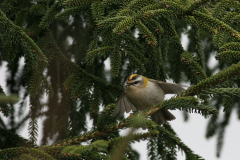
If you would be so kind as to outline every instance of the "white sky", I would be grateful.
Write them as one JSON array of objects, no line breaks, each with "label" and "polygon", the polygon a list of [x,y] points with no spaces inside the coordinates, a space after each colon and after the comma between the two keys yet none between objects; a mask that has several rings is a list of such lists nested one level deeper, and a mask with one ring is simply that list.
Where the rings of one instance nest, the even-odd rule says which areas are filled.
[{"label": "white sky", "polygon": [[[214,137],[209,140],[208,141],[205,137],[206,128],[208,120],[199,114],[193,113],[190,114],[189,122],[183,122],[183,117],[181,111],[175,110],[177,111],[170,111],[176,116],[176,120],[170,122],[173,128],[176,132],[181,140],[190,148],[197,154],[201,156],[207,160],[228,160],[226,159],[234,160],[238,160],[240,155],[240,138],[238,137],[240,134],[240,122],[237,118],[237,113],[233,111],[229,124],[226,130],[224,141],[223,149],[220,158],[216,158],[215,153],[216,155],[216,137]],[[147,160],[147,141],[142,141],[132,144],[132,147],[138,151],[141,156],[141,160]],[[3,88],[6,93],[7,93],[5,80],[7,75],[6,63],[5,61],[0,69],[0,84]],[[20,133],[23,137],[28,138],[27,126],[25,126]],[[42,120],[39,120],[39,134],[38,143],[40,139],[42,134]],[[184,153],[178,152],[178,160],[184,160],[185,156]],[[182,41],[186,48],[187,41],[187,37],[183,35]],[[212,57],[210,64],[214,65],[217,61]],[[122,130],[121,134],[125,134],[127,132]],[[1,118],[4,115],[0,113]],[[26,110],[24,114],[27,114],[27,110]],[[21,64],[25,63],[22,60]],[[91,125],[89,122],[89,129]],[[171,98],[169,96],[165,98]],[[91,122],[91,120],[88,121]],[[108,67],[110,66],[105,66]],[[221,111],[222,113],[222,108]]]}]

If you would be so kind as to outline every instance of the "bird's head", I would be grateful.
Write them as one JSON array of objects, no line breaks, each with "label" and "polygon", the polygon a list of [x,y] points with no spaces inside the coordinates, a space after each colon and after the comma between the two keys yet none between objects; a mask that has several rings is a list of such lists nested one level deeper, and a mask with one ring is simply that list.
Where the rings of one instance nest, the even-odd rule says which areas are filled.
[{"label": "bird's head", "polygon": [[134,87],[141,88],[145,88],[148,82],[148,78],[145,77],[141,75],[136,74],[132,74],[131,77],[130,75],[126,83],[126,87],[132,87],[130,88]]}]

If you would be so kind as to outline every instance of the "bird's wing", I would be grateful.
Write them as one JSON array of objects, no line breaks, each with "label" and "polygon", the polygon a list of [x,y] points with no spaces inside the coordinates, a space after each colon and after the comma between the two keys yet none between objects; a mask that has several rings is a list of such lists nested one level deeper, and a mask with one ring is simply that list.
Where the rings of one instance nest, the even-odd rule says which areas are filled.
[{"label": "bird's wing", "polygon": [[176,94],[186,89],[182,88],[184,87],[188,87],[183,85],[178,84],[163,82],[164,81],[159,81],[151,79],[149,79],[149,81],[157,83],[163,90],[165,94]]},{"label": "bird's wing", "polygon": [[128,113],[132,110],[135,111],[136,109],[134,105],[130,102],[129,101],[126,96],[124,92],[118,99],[116,102],[117,108],[113,114],[113,118],[114,117],[119,113],[120,116],[124,116],[123,115],[125,111]]}]

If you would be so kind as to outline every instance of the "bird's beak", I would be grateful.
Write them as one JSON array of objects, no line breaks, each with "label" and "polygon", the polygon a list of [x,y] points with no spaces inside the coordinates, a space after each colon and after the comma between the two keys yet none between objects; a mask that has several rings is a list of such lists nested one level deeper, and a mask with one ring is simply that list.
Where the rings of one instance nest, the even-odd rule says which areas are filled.
[{"label": "bird's beak", "polygon": [[126,82],[125,87],[130,86],[130,85],[131,84],[127,83]]},{"label": "bird's beak", "polygon": [[127,84],[126,82],[125,87],[130,86],[132,82],[133,81],[127,81]]}]

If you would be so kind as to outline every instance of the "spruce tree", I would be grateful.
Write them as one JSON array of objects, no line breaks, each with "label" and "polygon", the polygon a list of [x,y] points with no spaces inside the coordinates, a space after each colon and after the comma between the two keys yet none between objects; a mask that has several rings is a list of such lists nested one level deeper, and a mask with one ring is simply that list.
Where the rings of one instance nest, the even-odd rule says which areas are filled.
[{"label": "spruce tree", "polygon": [[[176,159],[177,151],[181,149],[185,154],[187,159],[204,159],[189,148],[176,133],[169,122],[161,126],[148,118],[160,110],[181,110],[187,120],[187,112],[200,114],[209,118],[206,137],[209,138],[217,135],[217,156],[220,156],[226,128],[233,109],[237,109],[238,116],[240,120],[239,92],[240,54],[240,26],[240,2],[235,0],[114,0],[0,0],[0,62],[6,62],[9,75],[6,81],[9,95],[5,93],[0,85],[0,109],[1,113],[0,122],[0,159],[139,159],[139,153],[131,148],[130,144],[135,141],[148,140],[148,159]],[[134,113],[125,118],[121,117],[113,118],[112,115],[116,109],[115,100],[124,92],[124,82],[131,73],[137,73],[153,79],[164,81],[171,79],[176,83],[185,82],[190,82],[191,86],[176,96],[138,114]],[[38,120],[44,116],[43,127],[43,134],[40,147],[36,143],[39,132]],[[27,121],[29,138],[25,139],[19,135],[19,131]],[[210,68],[207,64],[212,54],[214,54],[219,63],[214,68]],[[182,47],[181,36],[187,33],[189,40],[188,46],[186,50]],[[119,130],[131,128],[130,133],[126,137],[119,136]],[[93,126],[88,132],[86,118],[88,114],[93,121]],[[138,128],[147,129],[146,133],[133,133]],[[110,59],[111,69],[107,70],[104,64]],[[29,114],[22,116],[23,112],[27,107],[29,103]],[[223,119],[218,112],[223,106],[224,110]],[[24,66],[20,67],[19,61],[24,57]],[[15,100],[18,95],[19,101]],[[42,100],[47,98],[47,102]],[[82,144],[87,141],[87,145]],[[8,121],[4,121],[6,117]]]}]

